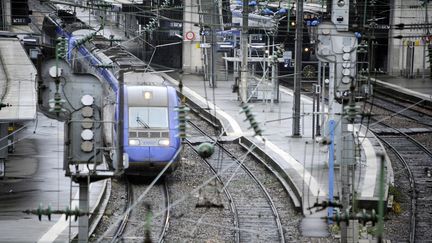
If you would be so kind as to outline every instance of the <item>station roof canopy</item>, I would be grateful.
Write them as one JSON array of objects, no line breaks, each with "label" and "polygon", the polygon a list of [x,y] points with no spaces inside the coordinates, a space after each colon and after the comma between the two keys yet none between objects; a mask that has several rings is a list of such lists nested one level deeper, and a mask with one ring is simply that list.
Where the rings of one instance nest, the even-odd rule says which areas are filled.
[{"label": "station roof canopy", "polygon": [[0,38],[0,103],[12,105],[8,107],[3,107],[0,111],[0,121],[9,121],[32,120],[36,118],[36,94],[35,79],[37,72],[33,64],[27,55],[19,40],[16,38]]}]

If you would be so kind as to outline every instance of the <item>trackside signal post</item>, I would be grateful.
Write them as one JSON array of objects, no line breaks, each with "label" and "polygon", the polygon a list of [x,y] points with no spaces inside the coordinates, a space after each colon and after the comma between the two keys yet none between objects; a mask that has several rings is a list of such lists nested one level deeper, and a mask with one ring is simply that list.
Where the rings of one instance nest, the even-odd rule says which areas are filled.
[{"label": "trackside signal post", "polygon": [[241,43],[241,47],[242,59],[241,66],[240,87],[240,98],[242,102],[246,102],[248,97],[247,98],[248,92],[247,93],[248,87],[248,34],[248,23],[249,1],[243,0],[242,17],[242,22]]},{"label": "trackside signal post", "polygon": [[300,124],[301,88],[301,82],[302,72],[301,74],[302,66],[302,57],[303,29],[304,15],[303,10],[303,6],[304,0],[297,0],[296,7],[296,16],[295,49],[295,61],[294,80],[293,113],[293,137],[301,137],[300,128]]},{"label": "trackside signal post", "polygon": [[[337,0],[333,0],[331,22],[323,22],[318,27],[318,37],[317,56],[320,61],[329,64],[329,109],[328,135],[330,133],[331,143],[329,154],[329,201],[333,202],[333,187],[334,181],[333,172],[335,163],[339,165],[342,191],[341,200],[343,210],[349,212],[350,189],[349,180],[350,176],[349,166],[353,165],[354,161],[354,145],[353,132],[348,129],[348,123],[352,122],[355,115],[355,110],[348,115],[345,111],[354,106],[352,96],[355,89],[357,65],[357,39],[354,33],[348,32],[349,8],[349,1]],[[343,221],[341,224],[341,242],[356,242],[356,238],[349,239],[347,226],[347,222]],[[329,218],[333,217],[333,209],[329,207],[328,214]]]},{"label": "trackside signal post", "polygon": [[[74,187],[79,187],[79,198],[73,198],[72,192],[71,197],[70,206],[65,210],[36,210],[37,214],[49,215],[56,213],[69,215],[70,229],[77,226],[78,234],[78,242],[88,242],[89,200],[89,187],[90,183],[107,178],[112,177],[116,174],[103,166],[103,154],[113,148],[105,148],[102,136],[102,130],[105,125],[114,125],[114,121],[103,121],[101,112],[105,101],[102,87],[100,82],[95,76],[82,74],[78,75],[73,74],[68,63],[62,60],[49,60],[42,64],[40,70],[38,70],[43,82],[41,87],[48,87],[38,91],[41,98],[39,109],[46,115],[51,118],[64,121],[65,126],[64,141],[64,161],[63,167],[65,171],[65,175],[71,177],[71,192]],[[78,222],[78,226],[74,225],[75,218]],[[55,99],[48,99],[53,96]],[[63,87],[58,90],[57,87]],[[72,181],[78,184],[73,184]]]}]

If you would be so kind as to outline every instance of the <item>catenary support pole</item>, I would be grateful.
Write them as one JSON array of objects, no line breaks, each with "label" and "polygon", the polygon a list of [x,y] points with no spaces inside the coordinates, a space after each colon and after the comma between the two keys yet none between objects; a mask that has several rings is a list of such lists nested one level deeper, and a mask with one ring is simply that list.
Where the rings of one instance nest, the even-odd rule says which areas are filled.
[{"label": "catenary support pole", "polygon": [[248,13],[249,9],[248,5],[249,1],[243,0],[243,7],[242,22],[241,43],[241,49],[242,57],[241,68],[240,93],[240,97],[242,102],[246,102],[247,100],[248,78]]},{"label": "catenary support pole", "polygon": [[[79,210],[82,212],[89,212],[89,185],[88,180],[83,179],[85,180],[80,181],[79,184]],[[78,242],[81,243],[87,243],[88,241],[89,227],[89,216],[87,215],[83,215],[79,217],[78,222]]]},{"label": "catenary support pole", "polygon": [[117,127],[117,159],[116,174],[122,173],[123,169],[123,160],[124,140],[123,122],[124,124],[123,118],[124,120],[124,70],[120,70],[119,73],[118,83],[119,97],[118,103],[119,109]]},{"label": "catenary support pole", "polygon": [[211,19],[212,19],[211,32],[211,74],[210,87],[214,87],[213,88],[217,87],[216,82],[216,73],[215,68],[216,62],[215,64],[216,46],[216,41],[215,39],[216,31],[215,27],[217,23],[216,22],[216,17],[218,13],[217,8],[217,2],[216,0],[213,4]]},{"label": "catenary support pole", "polygon": [[[341,118],[342,136],[342,144],[343,149],[342,153],[342,157],[340,161],[341,191],[342,196],[341,201],[343,209],[349,209],[350,205],[350,171],[349,166],[353,164],[354,154],[354,144],[352,131],[348,130],[349,121],[345,118]],[[346,222],[341,222],[341,242],[343,243],[352,242],[352,233],[349,232],[348,225]]]},{"label": "catenary support pole", "polygon": [[301,136],[300,131],[300,110],[301,112],[300,106],[301,98],[300,100],[301,84],[302,57],[303,25],[304,18],[303,7],[303,0],[298,0],[296,7],[296,28],[295,51],[295,66],[294,85],[293,108],[293,136],[297,137]]},{"label": "catenary support pole", "polygon": [[[426,63],[426,50],[427,50],[426,46],[428,42],[426,41],[426,37],[424,42],[423,40],[423,64],[422,81],[426,80],[425,79]],[[425,5],[425,23],[428,24],[428,2],[426,2]],[[426,28],[426,36],[429,36],[430,34],[429,28]]]},{"label": "catenary support pole", "polygon": [[378,214],[378,226],[377,230],[378,240],[379,243],[383,242],[384,221],[384,200],[385,186],[386,180],[384,170],[385,172],[385,159],[384,154],[380,154],[380,178],[379,193]]}]

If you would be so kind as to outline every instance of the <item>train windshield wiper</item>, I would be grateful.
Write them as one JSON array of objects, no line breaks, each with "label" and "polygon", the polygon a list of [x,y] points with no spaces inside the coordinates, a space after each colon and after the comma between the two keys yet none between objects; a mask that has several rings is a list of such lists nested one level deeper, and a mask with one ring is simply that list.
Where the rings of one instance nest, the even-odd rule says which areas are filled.
[{"label": "train windshield wiper", "polygon": [[146,128],[150,128],[150,126],[148,124],[141,120],[139,116],[137,116],[136,121],[136,122],[142,126],[142,127]]}]

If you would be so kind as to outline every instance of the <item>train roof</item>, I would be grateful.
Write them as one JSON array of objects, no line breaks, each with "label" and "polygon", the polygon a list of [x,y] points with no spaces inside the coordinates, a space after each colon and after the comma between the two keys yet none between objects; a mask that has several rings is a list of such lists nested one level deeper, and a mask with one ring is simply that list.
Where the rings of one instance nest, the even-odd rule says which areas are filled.
[{"label": "train roof", "polygon": [[[93,56],[99,60],[103,65],[111,65],[111,72],[118,77],[119,70],[128,70],[125,73],[125,82],[128,86],[129,84],[138,85],[154,85],[159,86],[164,85],[164,79],[160,76],[155,74],[145,73],[150,70],[147,64],[132,54],[122,46],[116,45],[112,41],[101,35],[95,33],[96,30],[89,29],[87,25],[83,24],[80,20],[76,18],[79,21],[69,21],[60,25],[66,32],[71,33],[71,36],[77,40],[81,39],[87,36],[92,36],[90,40],[84,43],[84,47],[93,54]],[[74,17],[69,14],[64,14],[68,16],[69,20]]]},{"label": "train roof", "polygon": [[159,106],[164,107],[168,106],[168,92],[166,87],[154,86],[127,86],[127,95],[128,103],[129,107],[134,106]]},{"label": "train roof", "polygon": [[127,84],[130,85],[159,85],[163,84],[165,80],[160,75],[152,74],[154,73],[143,72],[131,71],[133,72],[128,72],[124,73],[124,79],[127,80]]}]

